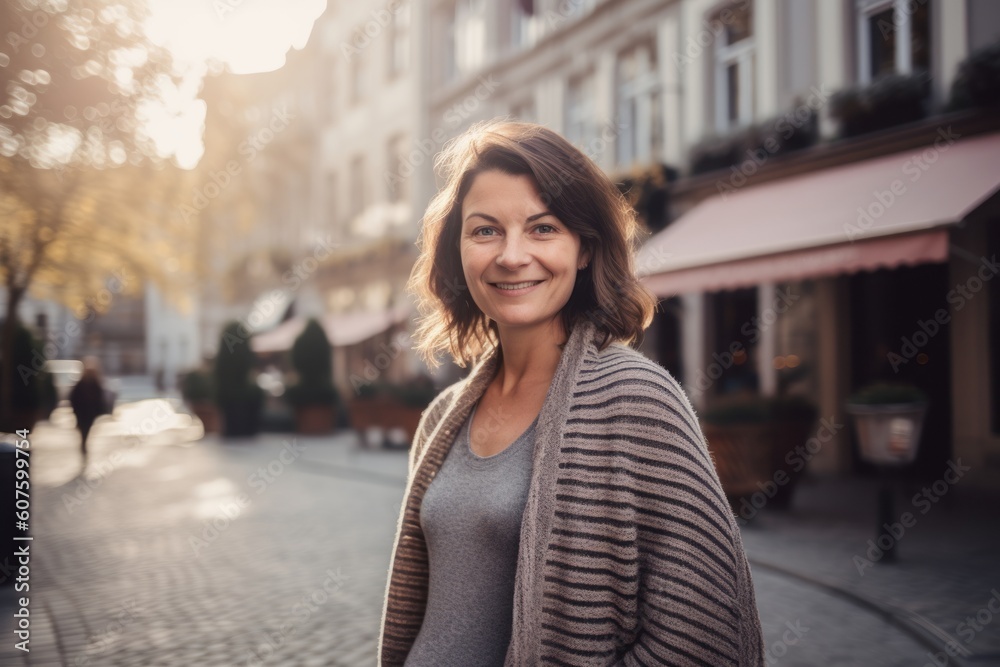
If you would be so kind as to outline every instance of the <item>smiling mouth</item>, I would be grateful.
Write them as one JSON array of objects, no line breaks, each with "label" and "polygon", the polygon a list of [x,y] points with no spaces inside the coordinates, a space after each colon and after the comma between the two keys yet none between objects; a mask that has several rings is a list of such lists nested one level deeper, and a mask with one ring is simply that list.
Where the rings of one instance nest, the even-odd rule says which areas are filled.
[{"label": "smiling mouth", "polygon": [[543,281],[524,281],[526,282],[508,283],[491,283],[491,285],[502,290],[512,291],[531,287],[541,283]]}]

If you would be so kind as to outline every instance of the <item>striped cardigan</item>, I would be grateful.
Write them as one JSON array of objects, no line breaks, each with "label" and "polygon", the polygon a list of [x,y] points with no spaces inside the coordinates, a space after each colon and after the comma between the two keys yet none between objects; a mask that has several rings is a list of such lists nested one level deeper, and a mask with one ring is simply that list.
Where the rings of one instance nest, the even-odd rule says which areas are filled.
[{"label": "striped cardigan", "polygon": [[[515,583],[512,637],[504,666],[545,664],[568,665],[763,665],[763,644],[750,573],[735,520],[724,496],[695,415],[682,389],[667,372],[637,351],[617,342],[598,352],[593,323],[576,325],[564,348],[538,420],[530,490],[523,516]],[[443,462],[457,432],[496,372],[497,352],[477,362],[467,378],[444,390],[424,412],[410,454],[410,468],[392,556],[379,641],[379,665],[402,666],[421,626],[428,591],[428,555],[419,520],[421,498]]]}]

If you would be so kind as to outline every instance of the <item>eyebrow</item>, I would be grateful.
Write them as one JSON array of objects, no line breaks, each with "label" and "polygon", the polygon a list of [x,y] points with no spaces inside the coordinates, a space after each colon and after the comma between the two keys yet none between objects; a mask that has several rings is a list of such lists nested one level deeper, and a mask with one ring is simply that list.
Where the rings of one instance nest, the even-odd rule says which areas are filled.
[{"label": "eyebrow", "polygon": [[[480,217],[485,219],[490,222],[498,224],[500,223],[495,217],[479,212],[472,212],[464,219],[467,221],[474,217]],[[524,222],[529,223],[542,218],[550,216],[555,217],[555,215],[549,211],[544,211],[528,217]]]}]

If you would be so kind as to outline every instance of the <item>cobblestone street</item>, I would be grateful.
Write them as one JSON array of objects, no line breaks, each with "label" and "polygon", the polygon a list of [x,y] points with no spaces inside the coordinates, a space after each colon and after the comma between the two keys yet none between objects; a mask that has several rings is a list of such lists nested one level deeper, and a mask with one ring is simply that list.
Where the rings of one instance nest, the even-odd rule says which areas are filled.
[{"label": "cobblestone street", "polygon": [[[359,451],[351,437],[324,440],[271,438],[221,444],[214,437],[183,446],[141,443],[124,451],[115,470],[88,483],[74,477],[79,459],[74,431],[41,426],[33,438],[33,526],[31,597],[32,630],[31,653],[25,656],[5,640],[0,659],[4,665],[373,665],[382,593],[407,460],[400,452]],[[93,458],[98,471],[120,444],[95,430]],[[5,587],[5,607],[14,593]]]},{"label": "cobblestone street", "polygon": [[[79,455],[71,420],[57,414],[54,423],[40,423],[32,437],[31,652],[15,650],[11,624],[15,594],[8,584],[2,591],[4,642],[0,652],[2,665],[373,665],[388,561],[403,487],[407,455],[402,451],[362,449],[352,434],[320,439],[265,434],[252,441],[221,442],[180,421],[175,429],[134,442],[122,437],[120,424],[108,420],[94,428],[90,480],[78,477]],[[924,665],[928,650],[879,614],[801,580],[756,567],[754,573],[770,665]],[[748,551],[761,550],[762,535],[749,535]]]}]

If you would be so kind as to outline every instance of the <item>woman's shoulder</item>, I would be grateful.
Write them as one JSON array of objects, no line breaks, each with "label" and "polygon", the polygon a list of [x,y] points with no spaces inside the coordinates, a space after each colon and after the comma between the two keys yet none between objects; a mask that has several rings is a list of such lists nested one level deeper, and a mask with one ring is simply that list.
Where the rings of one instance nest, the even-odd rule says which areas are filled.
[{"label": "woman's shoulder", "polygon": [[675,399],[685,404],[689,404],[686,394],[678,381],[662,366],[639,351],[621,342],[614,342],[592,356],[589,363],[582,372],[588,375],[587,381],[591,384],[613,387],[617,385],[643,383],[659,385]]},{"label": "woman's shoulder", "polygon": [[697,414],[680,384],[667,370],[639,351],[620,343],[613,343],[603,350],[590,355],[589,362],[582,368],[574,390],[573,405],[570,410],[577,425],[586,424],[588,429],[600,434],[616,447],[639,447],[649,457],[655,450],[663,460],[675,463],[697,461],[700,469],[707,470],[711,467],[707,447]]},{"label": "woman's shoulder", "polygon": [[610,417],[622,417],[632,415],[639,417],[682,417],[685,424],[694,425],[697,421],[697,416],[686,393],[678,381],[664,368],[638,350],[619,342],[613,342],[605,348],[590,355],[580,372],[575,392],[578,402],[608,411]]}]

